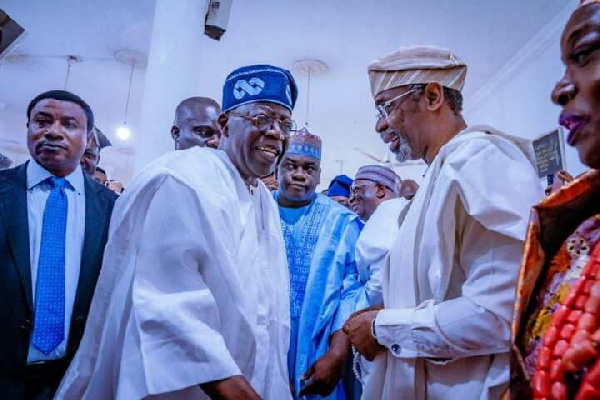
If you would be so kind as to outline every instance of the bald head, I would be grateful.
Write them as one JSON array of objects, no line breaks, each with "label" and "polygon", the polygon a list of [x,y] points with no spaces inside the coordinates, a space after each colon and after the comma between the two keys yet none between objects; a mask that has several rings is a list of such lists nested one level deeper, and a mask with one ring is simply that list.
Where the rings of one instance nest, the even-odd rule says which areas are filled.
[{"label": "bald head", "polygon": [[218,122],[218,118],[221,111],[219,104],[215,100],[205,97],[192,97],[182,101],[177,107],[175,113],[175,119],[171,131],[171,135],[175,142],[175,150],[184,150],[194,146],[206,147],[205,146],[217,148],[221,132]]},{"label": "bald head", "polygon": [[415,195],[419,187],[419,185],[413,180],[407,179],[402,181],[402,183],[400,187],[400,196],[408,200],[411,200]]}]

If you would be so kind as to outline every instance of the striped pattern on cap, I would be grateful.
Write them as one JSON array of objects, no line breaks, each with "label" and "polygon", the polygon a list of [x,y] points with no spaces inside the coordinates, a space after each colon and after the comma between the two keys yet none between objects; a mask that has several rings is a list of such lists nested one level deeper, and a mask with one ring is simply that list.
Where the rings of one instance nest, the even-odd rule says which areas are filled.
[{"label": "striped pattern on cap", "polygon": [[380,165],[367,165],[360,167],[355,177],[355,180],[366,180],[383,185],[393,192],[398,194],[401,183],[401,178],[390,168]]},{"label": "striped pattern on cap", "polygon": [[449,50],[432,46],[412,46],[400,49],[375,61],[368,66],[368,72],[371,90],[373,97],[386,90],[402,86],[414,84],[426,84],[435,82],[449,88],[461,91],[464,86],[467,68],[466,64],[457,56]]}]

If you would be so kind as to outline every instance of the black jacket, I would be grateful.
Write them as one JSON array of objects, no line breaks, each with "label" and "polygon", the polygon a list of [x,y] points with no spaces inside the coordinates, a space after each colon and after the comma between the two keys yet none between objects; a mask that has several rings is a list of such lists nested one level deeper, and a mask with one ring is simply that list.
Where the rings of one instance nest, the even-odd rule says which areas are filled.
[{"label": "black jacket", "polygon": [[[33,324],[33,313],[31,276],[26,177],[27,162],[12,169],[0,171],[0,399],[20,399],[23,395],[26,363]],[[79,279],[74,303],[67,348],[66,359],[69,363],[79,346],[101,265],[108,232],[111,213],[117,196],[111,191],[84,174],[85,194],[85,231]]]}]

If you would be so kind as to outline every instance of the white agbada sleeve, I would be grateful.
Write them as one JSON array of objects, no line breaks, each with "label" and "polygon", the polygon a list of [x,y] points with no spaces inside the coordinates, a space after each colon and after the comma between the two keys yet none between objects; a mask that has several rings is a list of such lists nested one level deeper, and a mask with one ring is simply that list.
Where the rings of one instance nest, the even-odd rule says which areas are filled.
[{"label": "white agbada sleeve", "polygon": [[251,193],[223,151],[195,147],[188,150],[169,153],[154,161],[139,174],[115,206],[101,270],[81,344],[56,394],[57,399],[73,400],[136,399],[207,399],[199,384],[239,375],[244,376],[264,399],[279,400],[290,396],[286,359],[289,346],[289,288],[285,252],[276,204],[264,186],[259,184],[257,193]]},{"label": "white agbada sleeve", "polygon": [[381,203],[363,227],[356,245],[356,264],[360,279],[364,286],[364,301],[362,297],[357,307],[359,309],[374,305],[383,303],[383,299],[381,277],[386,258],[393,244],[399,228],[398,217],[408,202],[405,198],[394,198]]},{"label": "white agbada sleeve", "polygon": [[[514,301],[515,281],[522,253],[527,217],[524,211],[528,206],[520,202],[535,202],[530,193],[521,198],[511,190],[515,178],[511,174],[519,171],[507,171],[503,180],[484,180],[478,172],[490,166],[514,165],[507,155],[492,145],[486,145],[473,156],[450,169],[458,174],[451,177],[442,175],[438,179],[454,179],[458,184],[459,199],[455,209],[456,230],[444,234],[456,235],[456,247],[459,251],[454,262],[459,268],[453,269],[449,287],[461,287],[453,293],[449,292],[445,301],[426,300],[413,309],[384,309],[376,316],[375,331],[378,342],[387,347],[392,355],[402,358],[429,358],[445,361],[453,359],[506,352],[509,348],[510,324]],[[500,233],[509,230],[522,230],[514,228],[519,224],[523,225],[522,240]],[[461,285],[453,285],[452,280],[465,282]],[[480,146],[474,141],[473,146]]]},{"label": "white agbada sleeve", "polygon": [[[219,312],[213,294],[204,279],[216,278],[222,271],[219,264],[231,262],[223,248],[223,241],[234,240],[223,214],[207,214],[211,207],[201,203],[199,198],[190,187],[168,174],[155,194],[144,219],[144,227],[139,238],[139,247],[132,290],[132,316],[127,330],[137,330],[136,334],[130,335],[139,337],[139,349],[132,348],[131,352],[141,352],[141,357],[130,364],[121,361],[121,374],[137,374],[133,371],[127,371],[128,366],[142,369],[148,393],[159,394],[241,374],[240,370],[227,348],[220,333],[227,322]],[[226,259],[216,260],[215,254]]]}]

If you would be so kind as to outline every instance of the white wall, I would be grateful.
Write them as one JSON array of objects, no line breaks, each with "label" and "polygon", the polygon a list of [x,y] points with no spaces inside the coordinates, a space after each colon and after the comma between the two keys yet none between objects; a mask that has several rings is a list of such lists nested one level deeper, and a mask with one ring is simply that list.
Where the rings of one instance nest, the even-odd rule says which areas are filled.
[{"label": "white wall", "polygon": [[[465,99],[465,117],[469,125],[484,123],[510,134],[532,139],[558,126],[560,108],[551,102],[550,94],[556,82],[562,77],[565,70],[560,58],[560,35],[571,13],[578,6],[578,1],[570,0],[556,18],[549,23],[500,69],[493,79],[485,85],[471,99]],[[575,150],[566,145],[566,168],[573,175],[584,172],[587,168],[580,162]]]}]

